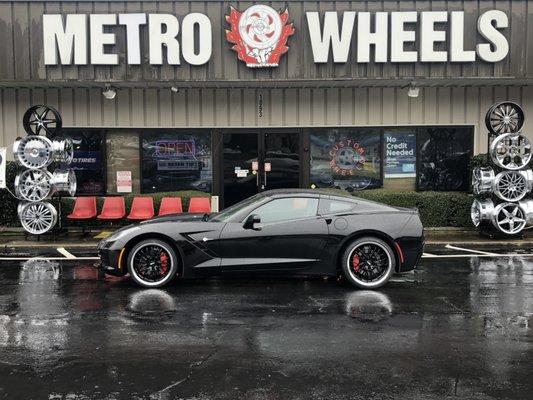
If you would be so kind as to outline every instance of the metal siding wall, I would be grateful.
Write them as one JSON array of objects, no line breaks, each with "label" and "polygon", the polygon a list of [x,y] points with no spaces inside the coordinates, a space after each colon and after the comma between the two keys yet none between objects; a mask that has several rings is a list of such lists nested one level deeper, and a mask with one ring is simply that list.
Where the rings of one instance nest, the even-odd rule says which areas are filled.
[{"label": "metal siding wall", "polygon": [[[187,89],[174,93],[167,89],[119,89],[115,100],[106,100],[99,89],[0,89],[0,146],[10,147],[18,135],[23,135],[22,122],[23,113],[31,104],[44,103],[57,107],[64,119],[64,125],[74,127],[216,127],[280,127],[405,125],[466,124],[475,126],[475,152],[485,152],[487,136],[484,121],[485,114],[489,106],[496,101],[507,99],[516,101],[523,106],[527,117],[523,131],[533,142],[533,86],[515,87],[421,88],[419,98],[409,98],[405,89],[394,88],[286,89],[259,90],[229,89]],[[263,96],[263,117],[258,116],[257,99],[260,91]]]},{"label": "metal siding wall", "polygon": [[[0,81],[63,82],[67,80],[113,82],[163,81],[168,82],[190,81],[249,80],[257,81],[272,80],[290,81],[294,79],[367,78],[386,78],[403,77],[407,79],[457,77],[512,77],[533,78],[533,54],[531,41],[533,37],[533,0],[494,1],[490,0],[466,1],[453,0],[443,1],[317,1],[276,1],[269,3],[276,9],[284,9],[288,3],[291,22],[295,24],[296,32],[289,40],[290,51],[282,57],[279,68],[254,70],[247,67],[240,61],[225,38],[224,31],[227,27],[224,16],[228,13],[231,2],[211,0],[203,1],[172,1],[116,2],[98,1],[94,2],[52,1],[11,2],[0,0],[0,58],[9,62],[0,63]],[[305,11],[366,11],[465,10],[465,49],[475,49],[476,44],[482,41],[481,35],[476,32],[477,19],[482,12],[494,8],[506,11],[510,19],[510,27],[503,31],[510,43],[510,52],[507,58],[495,64],[478,61],[474,63],[386,63],[357,64],[354,60],[356,55],[356,39],[352,43],[349,63],[336,65],[332,62],[317,65],[313,61]],[[93,13],[148,12],[171,13],[177,15],[180,20],[188,13],[193,11],[205,13],[210,17],[213,31],[213,52],[210,62],[206,65],[195,67],[184,63],[180,66],[151,66],[146,63],[140,66],[126,66],[125,29],[115,29],[120,66],[62,66],[44,67],[43,60],[42,13]],[[145,27],[141,38],[143,58],[147,60],[148,33]],[[242,10],[256,2],[236,2],[236,6]]]}]

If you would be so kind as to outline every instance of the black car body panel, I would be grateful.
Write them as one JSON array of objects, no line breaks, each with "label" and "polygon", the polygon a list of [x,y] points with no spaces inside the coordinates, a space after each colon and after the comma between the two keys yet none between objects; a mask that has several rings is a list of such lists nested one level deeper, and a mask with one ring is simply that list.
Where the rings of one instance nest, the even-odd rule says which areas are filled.
[{"label": "black car body panel", "polygon": [[[396,272],[405,272],[415,268],[422,254],[424,241],[422,224],[416,209],[396,208],[354,197],[339,196],[314,190],[288,189],[264,192],[234,206],[238,210],[223,220],[217,220],[218,215],[223,216],[226,210],[219,214],[182,214],[159,217],[120,229],[99,243],[98,249],[101,260],[101,268],[108,274],[120,276],[127,273],[126,263],[128,250],[141,241],[148,238],[158,238],[171,243],[180,256],[181,263],[180,277],[188,278],[239,273],[272,273],[279,274],[337,276],[340,272],[340,260],[345,246],[357,237],[374,236],[386,241],[394,250],[396,257]],[[300,218],[261,224],[252,229],[244,227],[244,222],[258,207],[273,200],[286,197],[293,198],[316,198],[319,205],[316,215]],[[341,204],[344,210],[328,210],[328,204]]]}]

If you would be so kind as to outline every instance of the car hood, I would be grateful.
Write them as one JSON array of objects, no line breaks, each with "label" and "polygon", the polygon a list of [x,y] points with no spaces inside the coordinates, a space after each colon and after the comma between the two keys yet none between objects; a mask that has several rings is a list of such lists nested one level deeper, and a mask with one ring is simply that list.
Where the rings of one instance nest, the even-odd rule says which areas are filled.
[{"label": "car hood", "polygon": [[205,213],[186,213],[182,214],[171,214],[153,218],[152,219],[140,222],[139,225],[142,226],[148,225],[156,223],[173,222],[202,222]]}]

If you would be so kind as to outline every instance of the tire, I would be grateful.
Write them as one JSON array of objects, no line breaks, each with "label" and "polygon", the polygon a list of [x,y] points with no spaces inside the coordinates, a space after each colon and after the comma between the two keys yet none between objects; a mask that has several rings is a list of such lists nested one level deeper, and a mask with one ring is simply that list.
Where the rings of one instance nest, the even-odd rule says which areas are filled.
[{"label": "tire", "polygon": [[[156,239],[147,239],[136,244],[129,252],[127,260],[127,268],[131,277],[138,285],[148,288],[159,288],[169,283],[176,275],[178,271],[179,261],[177,254],[170,244],[164,241]],[[157,254],[161,255],[159,261],[155,258]]]},{"label": "tire", "polygon": [[[344,275],[349,282],[355,287],[363,289],[376,289],[386,284],[394,273],[396,265],[396,261],[394,252],[388,244],[382,240],[374,237],[363,237],[355,240],[347,246],[343,254],[342,261],[342,267]],[[371,255],[372,259],[368,261],[360,259],[362,255],[369,252],[374,251]],[[381,268],[379,265],[381,259]],[[354,258],[357,257],[357,262]],[[365,274],[368,278],[365,279]]]}]

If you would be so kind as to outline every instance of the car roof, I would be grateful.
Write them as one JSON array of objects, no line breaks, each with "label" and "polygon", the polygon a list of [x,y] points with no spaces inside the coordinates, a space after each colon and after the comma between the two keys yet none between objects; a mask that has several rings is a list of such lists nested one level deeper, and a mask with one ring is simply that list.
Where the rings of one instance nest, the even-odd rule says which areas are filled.
[{"label": "car roof", "polygon": [[311,197],[324,197],[333,198],[344,201],[355,202],[355,199],[352,197],[341,195],[336,194],[326,190],[316,189],[275,189],[271,190],[268,190],[261,193],[262,197],[288,197],[296,195],[300,196]]}]

